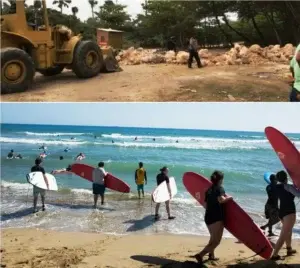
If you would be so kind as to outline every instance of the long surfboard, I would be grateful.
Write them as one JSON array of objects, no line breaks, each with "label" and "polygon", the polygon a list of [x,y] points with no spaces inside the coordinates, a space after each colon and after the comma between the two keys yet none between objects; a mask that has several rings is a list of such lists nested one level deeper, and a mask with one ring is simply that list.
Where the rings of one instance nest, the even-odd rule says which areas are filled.
[{"label": "long surfboard", "polygon": [[[110,189],[116,191],[124,193],[129,193],[130,191],[130,187],[128,184],[121,180],[110,174],[108,174],[105,179],[105,186]],[[93,172],[95,168],[91,166],[84,164],[78,163],[76,163],[72,165],[71,170],[73,173],[91,182],[93,182]]]},{"label": "long surfboard", "polygon": [[177,186],[174,177],[170,177],[169,179],[169,183],[171,191],[171,198],[170,197],[169,192],[167,187],[167,183],[165,181],[156,187],[152,194],[152,198],[155,203],[160,203],[165,202],[169,200],[175,196],[177,193]]},{"label": "long surfboard", "polygon": [[284,167],[293,181],[293,184],[300,190],[300,153],[292,142],[282,133],[278,130],[272,127],[267,127],[265,130],[265,134],[270,143],[277,155],[281,161]]},{"label": "long surfboard", "polygon": [[[250,249],[262,257],[268,259],[271,257],[273,249],[271,244],[262,231],[254,222],[250,216],[233,200],[231,200],[224,204],[225,214],[225,228],[234,236],[240,241],[244,243]],[[207,190],[212,184],[209,180],[202,176],[193,172],[186,172],[183,177],[183,183],[190,194],[205,208],[205,194]]]}]

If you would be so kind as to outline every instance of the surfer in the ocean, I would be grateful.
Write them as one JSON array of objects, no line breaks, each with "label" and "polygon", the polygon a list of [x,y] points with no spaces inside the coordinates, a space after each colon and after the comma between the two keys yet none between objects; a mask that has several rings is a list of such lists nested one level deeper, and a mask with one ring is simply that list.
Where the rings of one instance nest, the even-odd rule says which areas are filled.
[{"label": "surfer in the ocean", "polygon": [[222,187],[224,175],[221,171],[215,171],[211,176],[212,186],[206,191],[205,196],[206,209],[205,214],[205,222],[210,234],[210,238],[209,242],[205,248],[199,253],[194,256],[200,265],[204,264],[203,263],[203,257],[207,254],[209,254],[209,260],[216,260],[214,252],[220,243],[223,235],[225,214],[223,204],[227,202],[232,199],[232,197],[226,196],[224,188]]},{"label": "surfer in the ocean", "polygon": [[270,236],[274,236],[274,234],[272,231],[272,227],[280,221],[279,216],[278,201],[278,197],[276,193],[276,189],[277,181],[275,174],[271,174],[270,177],[270,184],[266,187],[266,191],[268,196],[268,199],[265,206],[265,215],[267,220],[268,218],[268,223],[260,227],[263,231],[264,230],[268,227],[269,235]]}]

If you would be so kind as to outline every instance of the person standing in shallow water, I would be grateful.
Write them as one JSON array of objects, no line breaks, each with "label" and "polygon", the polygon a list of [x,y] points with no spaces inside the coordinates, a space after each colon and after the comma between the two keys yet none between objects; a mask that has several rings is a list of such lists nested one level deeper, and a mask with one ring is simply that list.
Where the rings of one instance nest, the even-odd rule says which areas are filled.
[{"label": "person standing in shallow water", "polygon": [[104,162],[99,162],[98,167],[93,170],[93,185],[94,203],[94,207],[96,210],[99,194],[101,198],[101,205],[104,205],[104,196],[106,187],[105,186],[105,178],[107,175],[107,174],[104,168]]},{"label": "person standing in shallow water", "polygon": [[224,204],[233,198],[225,195],[225,191],[223,187],[222,187],[224,175],[221,171],[215,171],[211,176],[212,186],[206,191],[205,196],[206,209],[205,214],[205,224],[206,224],[210,234],[210,238],[209,242],[205,248],[199,253],[194,256],[200,265],[204,264],[203,263],[203,259],[206,254],[209,254],[209,260],[217,260],[215,256],[214,252],[220,243],[223,235],[225,214],[224,208]]},{"label": "person standing in shallow water", "polygon": [[144,198],[145,195],[144,194],[144,185],[147,184],[147,176],[146,171],[143,166],[143,163],[141,162],[139,163],[139,167],[135,172],[135,180],[137,187],[137,188],[139,199],[141,198],[141,191]]},{"label": "person standing in shallow water", "polygon": [[[33,186],[33,198],[34,196],[33,205],[34,213],[38,212],[37,207],[38,195],[41,195],[42,207],[42,211],[45,211],[45,200],[46,190]],[[34,166],[31,168],[31,172],[42,172],[46,184],[48,189],[49,189],[49,186],[47,178],[45,175],[46,174],[45,169],[41,166],[42,162],[42,160],[41,158],[37,158],[35,161],[35,166]]]},{"label": "person standing in shallow water", "polygon": [[[160,169],[161,173],[157,175],[157,185],[159,185],[165,181],[166,181],[167,187],[169,192],[170,198],[171,200],[172,195],[170,186],[169,181],[169,176],[168,178],[169,169],[166,167],[162,167],[164,168]],[[168,215],[168,219],[171,220],[176,218],[173,216],[171,216],[170,209],[170,200],[165,202],[166,206],[167,213]],[[159,214],[160,203],[158,203],[156,204],[155,213],[155,220],[159,220],[160,217]]]},{"label": "person standing in shallow water", "polygon": [[296,254],[296,250],[292,249],[292,231],[296,221],[296,208],[294,200],[295,196],[300,198],[300,191],[297,190],[295,186],[288,184],[288,179],[286,171],[279,171],[276,175],[277,180],[280,183],[276,185],[276,191],[280,202],[279,211],[279,217],[282,222],[282,226],[280,234],[275,246],[272,258],[272,260],[280,260],[283,258],[278,255],[280,250],[285,242],[288,256]]},{"label": "person standing in shallow water", "polygon": [[278,197],[276,191],[277,180],[275,175],[273,173],[270,177],[270,184],[266,187],[266,191],[268,195],[268,199],[265,206],[265,213],[266,219],[269,219],[268,223],[260,227],[264,231],[268,226],[269,236],[274,236],[272,229],[273,225],[277,224],[280,220],[279,215],[278,201]]}]

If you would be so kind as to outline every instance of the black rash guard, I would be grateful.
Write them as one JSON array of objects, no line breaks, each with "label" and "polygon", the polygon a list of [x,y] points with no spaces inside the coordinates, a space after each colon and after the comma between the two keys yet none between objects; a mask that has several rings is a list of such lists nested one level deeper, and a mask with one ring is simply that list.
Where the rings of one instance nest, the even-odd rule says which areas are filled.
[{"label": "black rash guard", "polygon": [[225,195],[225,191],[223,187],[219,186],[211,186],[207,191],[205,194],[206,209],[205,216],[205,221],[206,225],[210,225],[216,222],[220,221],[224,221],[224,208],[222,203],[221,205],[218,199],[219,197]]},{"label": "black rash guard", "polygon": [[166,183],[169,183],[169,177],[163,173],[159,173],[161,174],[158,174],[156,178],[157,182],[157,185],[160,185],[162,182],[166,181]]},{"label": "black rash guard", "polygon": [[279,214],[280,219],[283,219],[285,216],[296,213],[296,208],[294,200],[295,196],[295,195],[285,189],[285,185],[283,184],[277,184],[276,187],[277,194],[280,201]]},{"label": "black rash guard", "polygon": [[266,187],[266,191],[268,195],[268,199],[266,204],[273,208],[278,209],[278,197],[276,189],[277,184],[272,183],[270,184]]}]

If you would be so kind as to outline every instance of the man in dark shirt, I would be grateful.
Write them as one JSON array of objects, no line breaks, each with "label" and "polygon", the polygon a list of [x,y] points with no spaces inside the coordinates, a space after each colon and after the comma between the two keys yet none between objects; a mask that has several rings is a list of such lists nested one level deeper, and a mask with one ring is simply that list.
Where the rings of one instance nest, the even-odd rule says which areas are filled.
[{"label": "man in dark shirt", "polygon": [[[166,167],[162,167],[164,168],[160,169],[161,173],[157,175],[156,181],[157,179],[157,185],[159,185],[165,181],[166,181],[167,187],[169,192],[170,198],[171,200],[172,195],[171,190],[169,183],[169,179],[168,175],[169,169]],[[167,213],[168,215],[168,219],[175,219],[175,217],[171,216],[170,211],[170,200],[167,201],[165,202],[166,206]],[[159,220],[160,217],[158,213],[159,211],[160,203],[158,203],[156,204],[155,213],[155,220]]]},{"label": "man in dark shirt", "polygon": [[278,198],[276,190],[277,181],[276,177],[273,173],[270,177],[270,184],[266,187],[266,191],[268,196],[268,199],[265,206],[265,213],[266,219],[269,219],[268,223],[260,227],[263,231],[264,230],[268,227],[269,231],[269,236],[274,236],[273,232],[272,231],[272,226],[276,224],[280,221],[279,217]]},{"label": "man in dark shirt", "polygon": [[[34,199],[33,204],[34,202],[34,213],[38,212],[37,207],[38,196],[39,194],[41,195],[42,205],[42,211],[45,211],[45,196],[46,190],[33,186],[33,195]],[[31,169],[31,172],[41,172],[43,173],[45,182],[48,188],[49,188],[48,181],[45,175],[46,174],[45,169],[41,166],[42,162],[42,160],[41,158],[37,158],[35,161],[35,167],[34,165]]]}]

